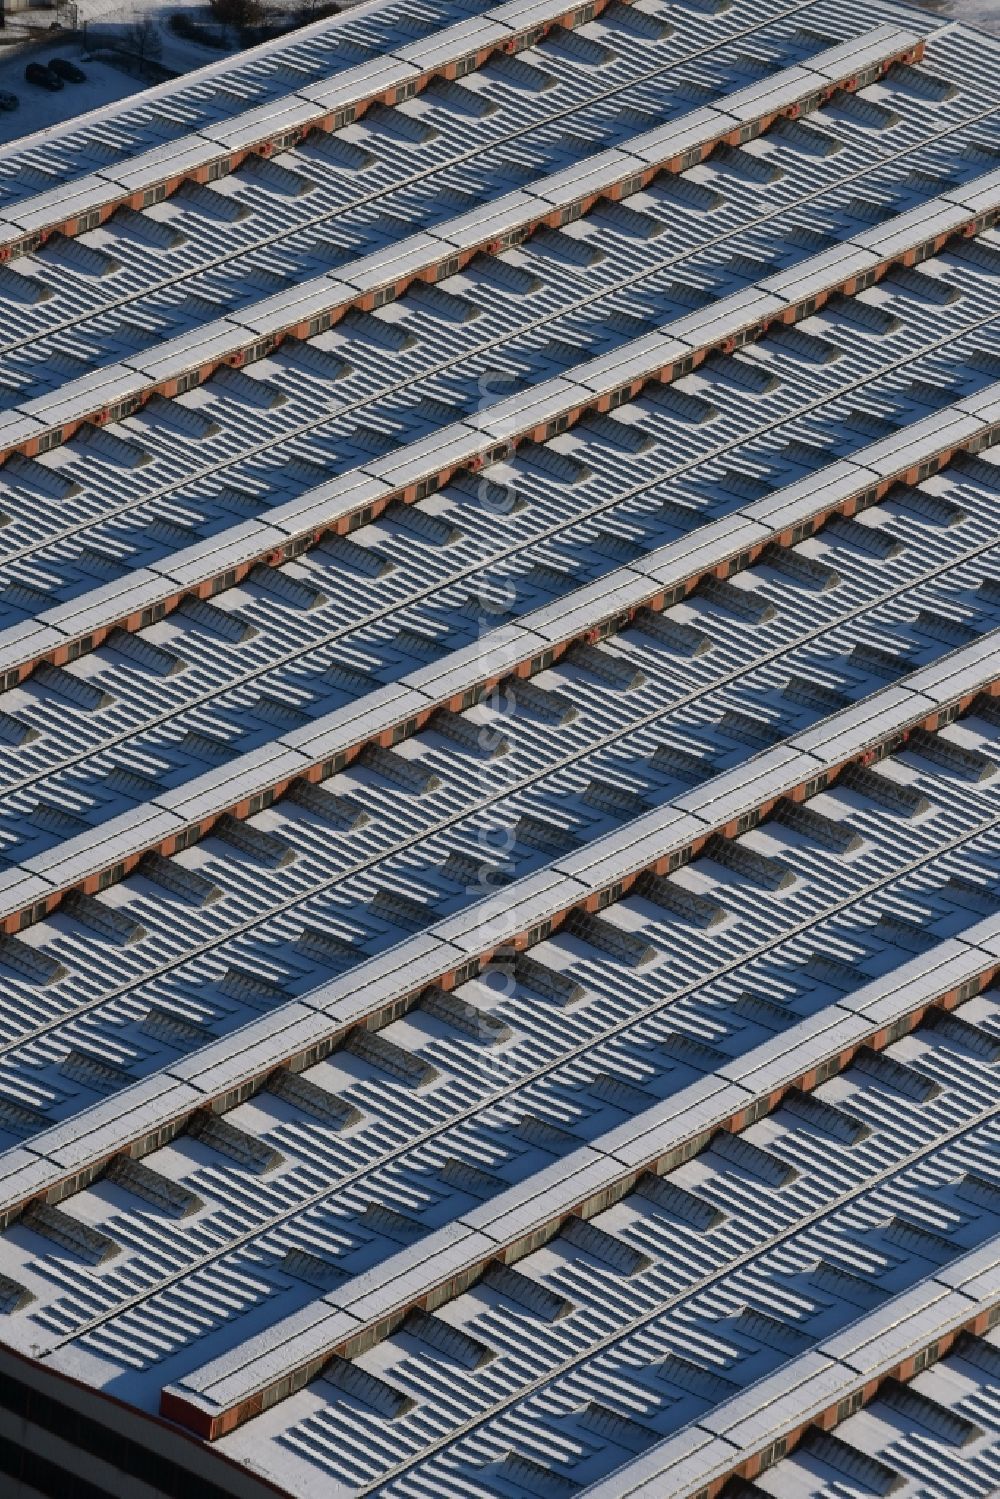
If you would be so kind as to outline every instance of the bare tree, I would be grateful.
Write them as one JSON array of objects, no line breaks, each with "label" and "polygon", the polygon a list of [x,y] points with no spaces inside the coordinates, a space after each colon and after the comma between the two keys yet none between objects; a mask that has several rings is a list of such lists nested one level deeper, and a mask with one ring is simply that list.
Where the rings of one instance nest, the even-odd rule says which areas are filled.
[{"label": "bare tree", "polygon": [[220,25],[233,27],[238,30],[243,30],[260,24],[263,16],[263,6],[259,0],[209,0],[209,7],[214,18]]},{"label": "bare tree", "polygon": [[298,15],[302,22],[306,23],[340,13],[341,5],[335,0],[300,0]]},{"label": "bare tree", "polygon": [[159,58],[162,50],[162,41],[158,27],[148,14],[133,13],[133,18],[121,33],[121,48],[143,63]]}]

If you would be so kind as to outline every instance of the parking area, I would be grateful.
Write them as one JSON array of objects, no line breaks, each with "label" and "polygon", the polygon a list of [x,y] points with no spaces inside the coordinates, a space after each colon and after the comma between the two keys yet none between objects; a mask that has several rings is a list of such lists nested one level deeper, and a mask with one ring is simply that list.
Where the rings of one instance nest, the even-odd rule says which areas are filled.
[{"label": "parking area", "polygon": [[[138,80],[104,62],[84,59],[78,44],[64,40],[43,48],[26,50],[19,49],[6,56],[0,56],[0,90],[17,96],[18,104],[16,109],[0,111],[0,142],[7,142],[39,131],[131,94],[140,86]],[[32,62],[47,63],[54,57],[64,58],[80,67],[85,74],[84,82],[67,82],[59,92],[50,92],[25,80],[25,67]]]}]

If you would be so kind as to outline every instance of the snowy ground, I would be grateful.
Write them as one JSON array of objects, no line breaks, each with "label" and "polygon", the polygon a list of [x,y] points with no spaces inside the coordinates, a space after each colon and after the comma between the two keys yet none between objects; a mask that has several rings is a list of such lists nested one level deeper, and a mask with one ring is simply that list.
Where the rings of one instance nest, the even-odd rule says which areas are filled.
[{"label": "snowy ground", "polygon": [[[224,57],[226,52],[178,37],[167,24],[171,15],[182,9],[190,9],[201,20],[209,19],[203,0],[127,0],[109,4],[109,0],[76,0],[77,24],[84,41],[55,41],[40,47],[0,46],[0,89],[18,95],[19,107],[10,113],[0,112],[0,144],[38,131],[133,94],[145,86],[142,79],[111,64],[89,56],[89,48],[105,52],[116,33],[120,35],[139,20],[149,18],[155,25],[161,48],[155,61],[175,73],[188,72]],[[24,70],[29,61],[46,61],[55,55],[74,61],[86,74],[85,84],[66,84],[61,92],[49,93],[25,81]],[[3,37],[9,43],[17,33],[18,24],[30,26],[30,34],[36,36],[54,20],[55,11],[42,9],[12,14]]]},{"label": "snowy ground", "polygon": [[[74,118],[100,106],[125,98],[146,86],[142,78],[88,54],[91,48],[106,52],[110,41],[143,17],[153,21],[161,45],[157,61],[173,72],[184,73],[218,59],[226,54],[179,38],[167,25],[170,15],[184,7],[203,13],[204,6],[197,0],[127,0],[109,5],[109,0],[76,0],[78,39],[24,46],[10,45],[22,25],[28,27],[24,35],[38,37],[54,21],[56,11],[39,9],[13,14],[3,35],[6,45],[0,46],[0,89],[18,95],[19,107],[11,112],[0,112],[0,144]],[[26,64],[56,56],[67,58],[77,64],[87,76],[83,84],[66,83],[61,92],[50,93],[24,80]]]},{"label": "snowy ground", "polygon": [[226,56],[226,52],[179,37],[168,25],[170,17],[183,9],[190,12],[195,19],[209,24],[209,14],[204,0],[116,0],[74,0],[79,26],[85,33],[88,47],[97,48],[116,34],[120,35],[140,19],[149,19],[156,27],[161,50],[157,59],[163,66],[177,73],[186,72]]},{"label": "snowy ground", "polygon": [[[136,92],[139,80],[106,64],[83,60],[79,46],[64,42],[35,49],[0,53],[0,89],[16,94],[19,100],[18,109],[0,114],[0,142],[5,142],[72,118],[89,110],[127,96]],[[29,61],[46,61],[53,56],[65,57],[81,66],[88,78],[84,84],[67,84],[60,93],[49,93],[25,81],[24,70]]]}]

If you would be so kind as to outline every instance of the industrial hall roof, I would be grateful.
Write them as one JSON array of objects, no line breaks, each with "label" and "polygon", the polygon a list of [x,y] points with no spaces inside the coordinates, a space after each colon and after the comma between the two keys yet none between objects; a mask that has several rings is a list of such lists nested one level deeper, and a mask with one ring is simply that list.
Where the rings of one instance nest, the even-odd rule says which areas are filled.
[{"label": "industrial hall roof", "polygon": [[203,1499],[569,1499],[834,1499],[848,1492],[984,1499],[1000,1486],[1000,175],[1000,40],[888,0],[373,1],[0,151],[0,1485],[21,1496]]}]

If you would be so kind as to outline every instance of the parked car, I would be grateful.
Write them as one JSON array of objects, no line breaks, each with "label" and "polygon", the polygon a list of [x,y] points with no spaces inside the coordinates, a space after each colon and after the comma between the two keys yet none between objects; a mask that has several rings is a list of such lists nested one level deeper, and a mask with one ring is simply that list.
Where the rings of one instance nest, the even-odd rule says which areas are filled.
[{"label": "parked car", "polygon": [[27,81],[49,91],[59,91],[64,87],[63,80],[45,65],[37,62],[32,62],[27,65],[24,76]]},{"label": "parked car", "polygon": [[9,92],[0,90],[0,110],[9,111],[16,109],[19,103],[18,96]]},{"label": "parked car", "polygon": [[59,58],[52,58],[48,64],[49,70],[65,82],[80,83],[86,81],[86,75],[77,65],[67,59]]}]

